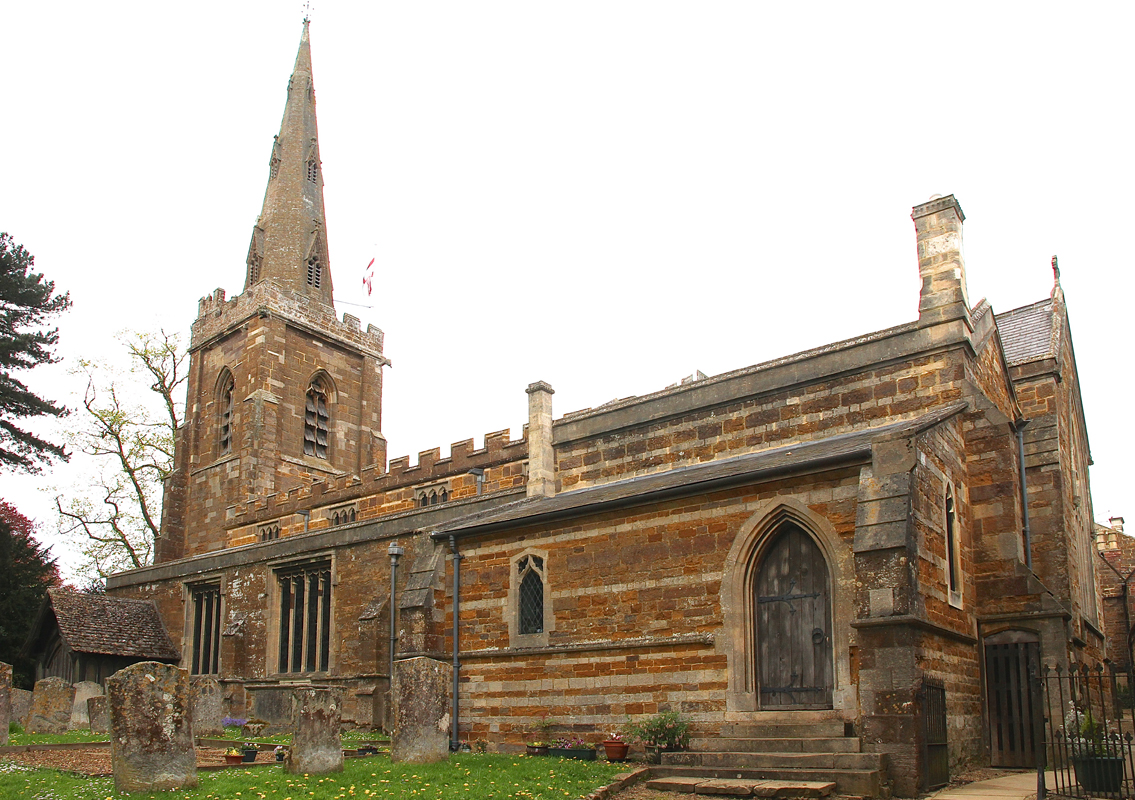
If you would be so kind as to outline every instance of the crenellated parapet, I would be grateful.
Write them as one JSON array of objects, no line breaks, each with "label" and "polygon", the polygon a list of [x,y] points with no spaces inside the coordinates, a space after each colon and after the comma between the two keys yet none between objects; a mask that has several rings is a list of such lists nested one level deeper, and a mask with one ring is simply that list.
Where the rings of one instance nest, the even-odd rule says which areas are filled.
[{"label": "crenellated parapet", "polygon": [[243,293],[226,300],[226,292],[220,288],[199,300],[199,314],[191,329],[191,350],[199,349],[253,320],[269,318],[275,315],[286,319],[289,323],[347,344],[381,360],[385,365],[390,362],[382,356],[384,336],[383,331],[373,324],[363,330],[360,319],[344,312],[342,319],[337,318],[330,306],[311,302],[306,298],[283,287],[271,280],[265,280],[254,285]]},{"label": "crenellated parapet", "polygon": [[[324,477],[286,491],[277,492],[229,507],[226,517],[226,528],[233,530],[288,516],[330,507],[350,501],[359,501],[358,520],[367,520],[415,507],[418,487],[444,482],[450,499],[455,500],[476,495],[519,488],[525,485],[529,442],[526,425],[520,439],[511,440],[509,429],[486,433],[484,448],[474,448],[472,438],[452,443],[449,456],[442,458],[438,447],[419,452],[416,464],[411,465],[409,456],[401,456],[391,460],[387,471],[383,472],[380,465],[365,466],[359,475],[343,473]],[[290,528],[280,531],[284,535],[297,532]],[[318,527],[319,515],[314,515],[313,527]]]}]

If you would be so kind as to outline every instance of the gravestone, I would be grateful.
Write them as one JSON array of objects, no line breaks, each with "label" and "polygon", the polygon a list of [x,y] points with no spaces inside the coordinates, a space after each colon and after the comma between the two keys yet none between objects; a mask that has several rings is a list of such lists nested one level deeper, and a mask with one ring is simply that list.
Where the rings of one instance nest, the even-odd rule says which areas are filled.
[{"label": "gravestone", "polygon": [[112,763],[116,792],[164,791],[197,786],[196,762],[191,721],[191,686],[187,672],[174,666],[155,662],[140,662],[124,668],[107,679],[107,698],[109,707]]},{"label": "gravestone", "polygon": [[11,716],[12,666],[8,664],[0,662],[0,746],[7,745],[9,740],[9,723]]},{"label": "gravestone", "polygon": [[98,695],[87,699],[89,725],[92,733],[109,733],[109,712],[107,698],[105,695]]},{"label": "gravestone", "polygon": [[74,684],[75,693],[69,725],[69,729],[76,730],[90,727],[87,705],[87,700],[92,697],[104,694],[102,686],[96,682],[85,681]]},{"label": "gravestone", "polygon": [[27,721],[25,728],[27,733],[39,733],[60,734],[66,731],[70,722],[75,691],[72,685],[58,677],[49,677],[36,682]]},{"label": "gravestone", "polygon": [[16,721],[22,726],[26,727],[27,719],[31,706],[33,692],[29,690],[14,688],[11,692],[11,719]]},{"label": "gravestone", "polygon": [[398,660],[395,665],[394,706],[394,732],[391,744],[391,761],[398,762],[426,763],[444,760],[449,756],[450,714],[449,686],[452,679],[452,668],[448,663],[425,657]]},{"label": "gravestone", "polygon": [[193,695],[192,716],[193,731],[195,736],[222,736],[224,732],[222,722],[224,717],[222,709],[223,693],[221,685],[215,678],[204,676],[195,676],[191,679]]},{"label": "gravestone", "polygon": [[285,758],[285,771],[294,774],[320,774],[343,771],[343,755],[340,737],[342,692],[338,689],[320,688],[301,688],[294,690],[294,716],[292,744]]}]

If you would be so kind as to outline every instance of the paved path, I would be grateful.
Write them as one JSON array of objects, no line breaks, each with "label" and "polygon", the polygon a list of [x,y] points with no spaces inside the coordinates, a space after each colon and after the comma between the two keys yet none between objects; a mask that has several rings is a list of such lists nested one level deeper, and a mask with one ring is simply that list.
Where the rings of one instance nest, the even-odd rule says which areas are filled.
[{"label": "paved path", "polygon": [[[1037,778],[1035,770],[976,782],[955,788],[945,789],[931,795],[932,800],[980,800],[986,798],[990,800],[1022,800],[1035,796],[1037,792]],[[1051,787],[1051,776],[1048,783]]]}]

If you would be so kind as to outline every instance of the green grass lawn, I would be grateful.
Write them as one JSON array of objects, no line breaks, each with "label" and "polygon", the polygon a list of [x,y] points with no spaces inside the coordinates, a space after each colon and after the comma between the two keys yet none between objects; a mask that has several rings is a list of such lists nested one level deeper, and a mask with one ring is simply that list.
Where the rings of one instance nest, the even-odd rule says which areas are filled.
[{"label": "green grass lawn", "polygon": [[[370,800],[378,798],[397,800],[449,800],[453,798],[547,800],[582,797],[609,781],[613,775],[628,770],[628,765],[551,758],[486,754],[458,754],[441,763],[426,765],[392,764],[385,755],[346,760],[344,772],[325,776],[291,776],[276,766],[199,773],[199,788],[173,793],[133,794],[132,800],[346,800]],[[32,800],[105,800],[116,797],[112,778],[87,778],[50,770],[31,770],[0,762],[0,798],[28,798]]]}]

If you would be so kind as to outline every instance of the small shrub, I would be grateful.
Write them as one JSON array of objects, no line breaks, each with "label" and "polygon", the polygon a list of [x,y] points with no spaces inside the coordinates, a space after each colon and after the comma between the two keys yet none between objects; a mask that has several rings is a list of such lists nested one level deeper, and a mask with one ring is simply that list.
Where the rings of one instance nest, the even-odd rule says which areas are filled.
[{"label": "small shrub", "polygon": [[667,711],[641,722],[628,723],[624,732],[630,740],[641,744],[645,747],[654,747],[664,750],[683,750],[689,747],[689,721],[677,712]]}]

